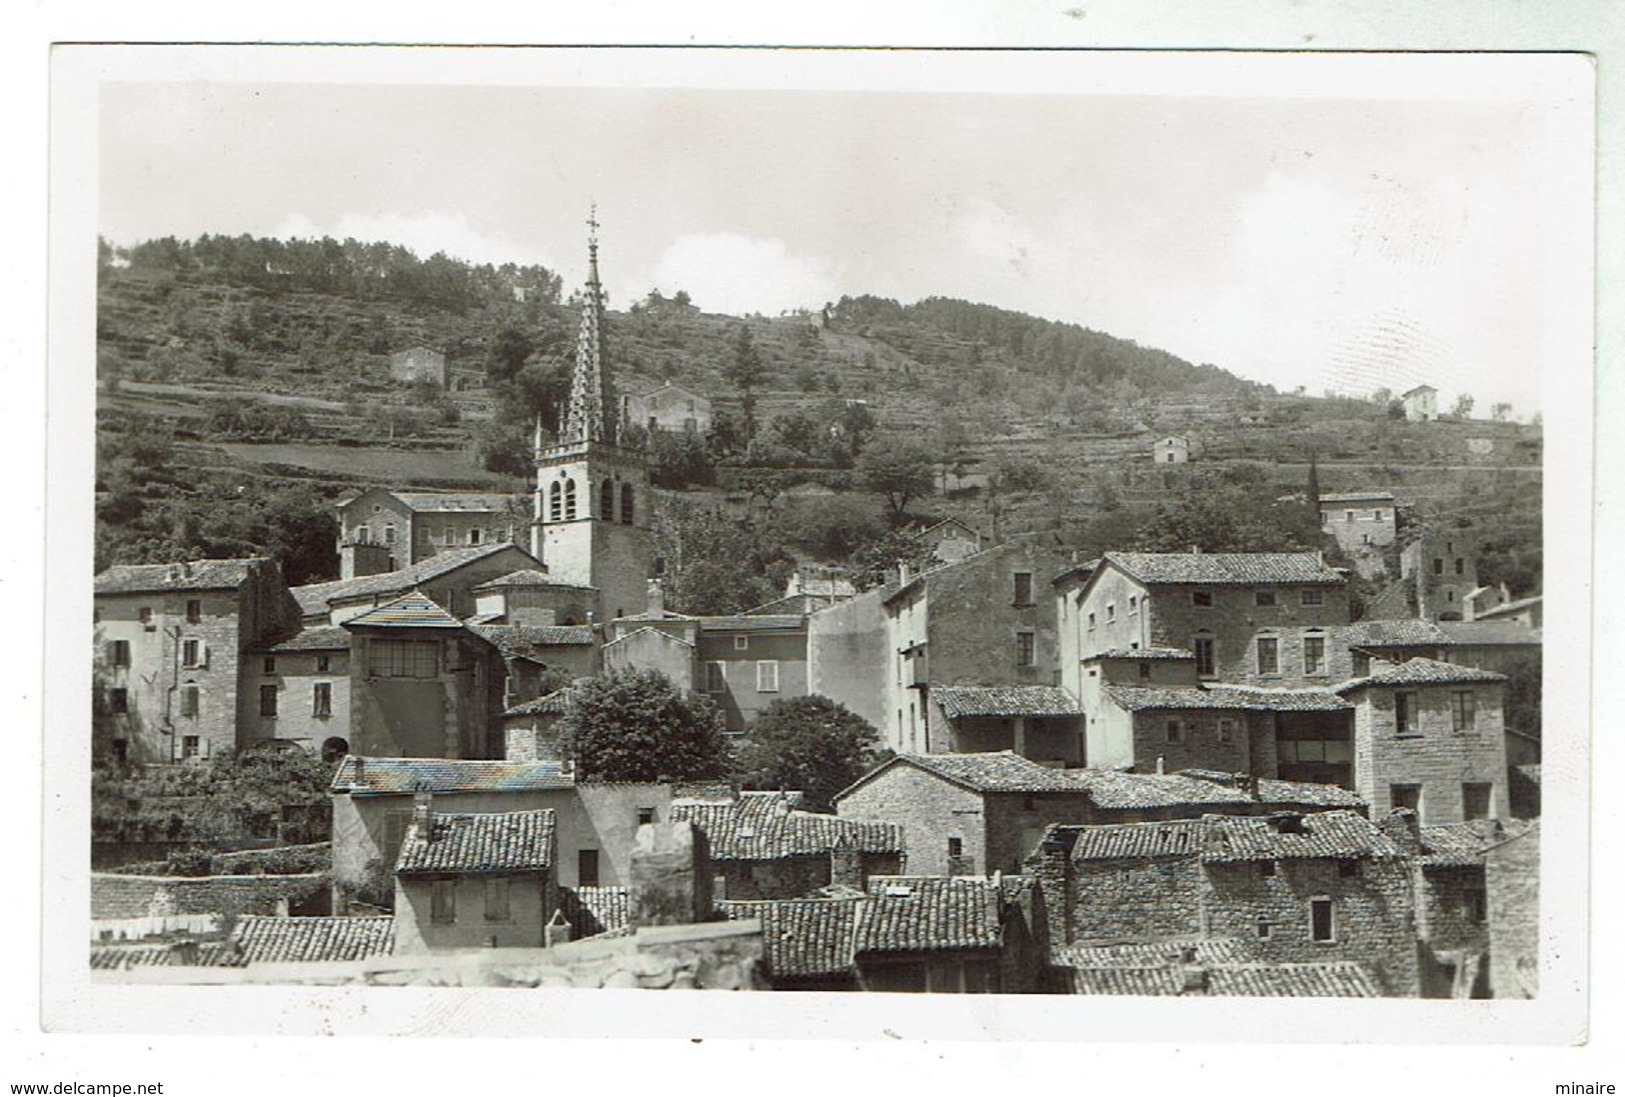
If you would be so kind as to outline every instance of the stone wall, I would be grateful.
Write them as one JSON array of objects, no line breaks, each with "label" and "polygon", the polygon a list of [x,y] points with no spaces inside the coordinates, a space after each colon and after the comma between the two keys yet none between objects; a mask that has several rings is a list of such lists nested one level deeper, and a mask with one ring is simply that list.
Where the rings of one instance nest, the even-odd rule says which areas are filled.
[{"label": "stone wall", "polygon": [[[251,701],[251,711],[244,721],[244,742],[266,739],[293,741],[317,753],[331,737],[348,738],[350,730],[349,650],[280,652],[272,653],[261,650],[250,654],[245,658],[243,680],[245,694]],[[260,714],[259,690],[266,685],[275,685],[278,693],[275,716]],[[315,686],[325,683],[330,699],[326,714],[318,714],[315,705]],[[268,658],[274,668],[268,673],[265,669]],[[318,669],[324,658],[327,669]]]},{"label": "stone wall", "polygon": [[[439,880],[422,876],[395,877],[395,953],[403,956],[453,948],[534,948],[543,946],[543,927],[558,908],[557,889],[550,872],[492,876],[470,873]],[[433,893],[441,885],[453,889],[452,922],[438,925],[433,919]],[[507,918],[495,919],[487,905],[487,889],[500,881],[507,881]]]},{"label": "stone wall", "polygon": [[880,729],[883,743],[897,749],[891,735],[892,723],[885,710],[886,686],[895,654],[886,650],[886,619],[880,604],[885,588],[880,588],[810,614],[808,620],[809,693],[830,697]]},{"label": "stone wall", "polygon": [[[1416,733],[1401,735],[1396,731],[1394,687],[1367,687],[1349,695],[1356,706],[1354,719],[1355,790],[1369,802],[1373,817],[1382,818],[1392,807],[1391,787],[1396,784],[1421,785],[1420,816],[1424,826],[1463,821],[1463,784],[1480,783],[1492,785],[1489,815],[1495,818],[1510,818],[1502,709],[1502,687],[1498,684],[1470,684],[1406,688],[1417,710]],[[1452,730],[1452,693],[1459,689],[1475,694],[1474,727],[1469,731]]]},{"label": "stone wall", "polygon": [[[1108,943],[1123,940],[1151,940],[1202,935],[1202,909],[1206,888],[1200,862],[1192,856],[1149,859],[1093,860],[1074,864],[1069,896],[1063,907],[1069,942]],[[1053,935],[1057,908],[1050,904]]]},{"label": "stone wall", "polygon": [[[1191,649],[1197,636],[1211,636],[1214,640],[1215,669],[1217,680],[1287,688],[1328,685],[1333,682],[1330,666],[1331,628],[1349,623],[1350,617],[1346,585],[1329,583],[1312,585],[1204,586],[1199,584],[1158,586],[1153,593],[1149,638],[1152,645]],[[1260,672],[1257,640],[1262,637],[1276,638],[1278,671],[1270,675]],[[1319,673],[1308,674],[1304,663],[1305,639],[1318,636],[1323,642],[1323,656]],[[1212,606],[1194,606],[1192,594],[1200,589],[1211,594]],[[1258,591],[1274,592],[1275,606],[1258,606],[1256,599]],[[1304,604],[1304,597],[1311,591],[1320,594],[1321,605]]]},{"label": "stone wall", "polygon": [[1496,998],[1534,998],[1538,995],[1540,959],[1539,886],[1540,871],[1540,828],[1537,822],[1523,832],[1487,850],[1485,871],[1488,903],[1490,951],[1490,987]]},{"label": "stone wall", "polygon": [[840,800],[836,813],[846,818],[881,819],[898,824],[903,830],[907,872],[912,875],[946,875],[949,871],[948,839],[959,838],[963,854],[976,874],[988,871],[987,828],[981,796],[908,765],[898,763]]},{"label": "stone wall", "polygon": [[[1209,769],[1229,773],[1255,773],[1250,747],[1247,713],[1239,711],[1224,712],[1211,710],[1141,710],[1133,713],[1133,767],[1136,772],[1156,772],[1159,758],[1166,773],[1189,768]],[[1228,742],[1220,733],[1220,720],[1229,722]],[[1177,741],[1170,741],[1170,722],[1178,722]]]},{"label": "stone wall", "polygon": [[[464,629],[448,635],[446,629],[360,628],[353,634],[350,683],[351,709],[349,742],[353,753],[383,757],[480,758],[499,756],[504,748],[500,717],[505,671],[498,649]],[[369,654],[373,642],[400,640],[438,645],[436,678],[375,677],[370,673]]]},{"label": "stone wall", "polygon": [[[984,874],[993,872],[1018,873],[1026,860],[1034,851],[1050,824],[1079,824],[1098,821],[1092,801],[1084,792],[1049,792],[1032,794],[1010,793],[987,793],[983,797],[987,819],[985,857],[977,863],[977,871]],[[894,818],[889,812],[873,817],[885,819]]]},{"label": "stone wall", "polygon": [[1486,961],[1489,944],[1488,923],[1473,917],[1473,895],[1481,905],[1486,896],[1484,867],[1477,866],[1424,866],[1417,875],[1418,932],[1436,971],[1444,963],[1451,965],[1452,985],[1423,985],[1423,995],[1430,997],[1450,997],[1455,990],[1454,980],[1462,978],[1463,965],[1477,965]]}]

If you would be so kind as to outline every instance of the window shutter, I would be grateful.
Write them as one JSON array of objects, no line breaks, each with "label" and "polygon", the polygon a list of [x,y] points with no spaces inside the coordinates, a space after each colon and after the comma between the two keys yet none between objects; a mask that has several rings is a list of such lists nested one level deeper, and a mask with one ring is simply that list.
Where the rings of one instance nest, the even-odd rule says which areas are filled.
[{"label": "window shutter", "polygon": [[200,737],[199,742],[198,757],[201,759],[206,759],[210,757],[211,749],[211,740],[206,737]]},{"label": "window shutter", "polygon": [[199,648],[198,666],[202,668],[207,668],[209,664],[209,650],[208,645],[200,643]]}]

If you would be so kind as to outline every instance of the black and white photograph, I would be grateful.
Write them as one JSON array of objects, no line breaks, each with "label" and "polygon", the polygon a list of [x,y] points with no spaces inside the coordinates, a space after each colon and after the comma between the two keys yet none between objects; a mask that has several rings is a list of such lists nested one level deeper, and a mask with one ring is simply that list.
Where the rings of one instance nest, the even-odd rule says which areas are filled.
[{"label": "black and white photograph", "polygon": [[[1431,1041],[1566,1043],[1585,1028],[1594,109],[1591,65],[1581,54],[1135,54],[1065,50],[527,49],[87,45],[57,47],[53,116],[78,123],[54,159],[52,403],[82,424],[50,490],[75,539],[49,595],[73,623],[51,630],[45,779],[88,791],[46,806],[48,1030],[439,1033],[399,1019],[443,1001],[480,1001],[483,1022],[449,1016],[445,1033],[518,1035],[537,1010],[582,1037],[617,1018],[873,1018],[876,1034],[963,1032],[988,995],[1004,1038],[1051,1038],[1076,1020],[1103,1038],[1168,1040],[1240,1026],[1258,1041],[1295,1038],[1270,1018],[1299,1017],[1329,1043],[1430,1026]],[[241,1005],[273,993],[278,1016]]]}]

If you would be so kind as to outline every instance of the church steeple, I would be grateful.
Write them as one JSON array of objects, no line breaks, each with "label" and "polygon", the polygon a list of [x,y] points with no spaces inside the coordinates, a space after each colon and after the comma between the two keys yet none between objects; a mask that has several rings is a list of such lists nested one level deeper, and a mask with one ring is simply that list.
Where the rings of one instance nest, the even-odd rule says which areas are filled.
[{"label": "church steeple", "polygon": [[588,442],[616,443],[617,437],[612,387],[607,366],[606,329],[604,317],[604,297],[598,274],[597,255],[598,248],[596,210],[594,205],[588,221],[589,275],[584,295],[569,402],[559,442],[566,445]]}]

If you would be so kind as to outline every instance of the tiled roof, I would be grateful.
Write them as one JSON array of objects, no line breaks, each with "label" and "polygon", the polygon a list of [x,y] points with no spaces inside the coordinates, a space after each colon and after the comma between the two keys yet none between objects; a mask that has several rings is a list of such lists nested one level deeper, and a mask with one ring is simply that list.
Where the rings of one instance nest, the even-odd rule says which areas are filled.
[{"label": "tiled roof", "polygon": [[1338,693],[1345,693],[1368,687],[1487,683],[1501,683],[1507,680],[1505,675],[1475,668],[1418,657],[1397,666],[1380,670],[1367,676],[1350,680],[1335,687]]},{"label": "tiled roof", "polygon": [[986,686],[937,686],[932,689],[930,695],[948,719],[981,716],[1067,716],[1082,713],[1078,703],[1066,690],[1056,686],[1024,685]]},{"label": "tiled roof", "polygon": [[1420,827],[1421,861],[1426,866],[1445,867],[1481,866],[1484,862],[1483,849],[1503,836],[1505,828],[1496,820],[1474,820],[1458,823]]},{"label": "tiled roof", "polygon": [[289,917],[248,915],[238,919],[232,935],[248,963],[349,961],[390,954],[394,948],[395,925],[393,916],[343,917]]},{"label": "tiled roof", "polygon": [[1543,595],[1538,594],[1533,596],[1507,602],[1483,611],[1477,615],[1477,620],[1481,621],[1514,614],[1543,602]]},{"label": "tiled roof", "polygon": [[1179,939],[1157,942],[1141,942],[1091,946],[1074,944],[1056,946],[1051,951],[1050,961],[1056,966],[1090,968],[1142,968],[1179,962],[1187,949],[1195,949],[1195,961],[1205,965],[1247,963],[1258,959],[1259,949],[1251,942],[1233,938],[1214,938],[1210,939]]},{"label": "tiled roof", "polygon": [[160,564],[115,565],[95,576],[94,594],[111,594],[168,591],[194,591],[236,589],[249,577],[256,568],[269,563],[268,558],[255,558],[205,560]]},{"label": "tiled roof", "polygon": [[539,871],[552,867],[554,851],[555,812],[549,808],[529,811],[475,814],[435,812],[431,835],[422,834],[416,822],[408,830],[394,869],[398,875],[429,874],[448,872],[486,873],[516,871]]},{"label": "tiled roof", "polygon": [[769,976],[780,978],[826,977],[854,973],[858,926],[869,900],[862,898],[842,899],[807,899],[756,901],[724,901],[718,905],[731,920],[760,919],[762,923],[765,971]]},{"label": "tiled roof", "polygon": [[857,852],[902,852],[903,834],[899,824],[868,821],[793,809],[776,794],[743,794],[736,801],[720,803],[674,802],[671,807],[671,820],[687,820],[705,832],[713,860],[762,860],[826,854],[843,843]]},{"label": "tiled roof", "polygon": [[1346,581],[1342,574],[1328,567],[1314,553],[1173,553],[1165,554],[1108,552],[1104,558],[1141,581],[1150,584],[1172,584],[1243,585],[1304,583],[1341,584]]},{"label": "tiled roof", "polygon": [[788,593],[799,593],[819,597],[850,598],[857,593],[855,585],[851,580],[842,578],[810,578],[800,580],[799,589]]},{"label": "tiled roof", "polygon": [[510,542],[495,542],[488,544],[446,550],[403,569],[344,580],[337,580],[291,588],[291,592],[306,616],[328,612],[330,602],[393,595],[408,591],[465,565],[505,551],[514,551],[529,557],[522,548]]},{"label": "tiled roof", "polygon": [[1138,967],[1107,967],[1103,968],[1075,967],[1065,969],[1064,974],[1070,993],[1081,995],[1137,996],[1177,996],[1185,993],[1183,971],[1172,963],[1158,966]]},{"label": "tiled roof", "polygon": [[1206,837],[1202,860],[1213,863],[1266,860],[1329,858],[1343,859],[1362,858],[1388,859],[1403,856],[1398,846],[1372,822],[1351,810],[1334,811],[1273,817],[1205,816]]},{"label": "tiled roof", "polygon": [[557,625],[535,626],[495,625],[470,625],[475,633],[493,643],[506,654],[523,654],[537,648],[553,646],[585,646],[594,644],[593,628],[585,625]]},{"label": "tiled roof", "polygon": [[587,887],[559,887],[560,908],[578,938],[593,936],[608,932],[624,930],[631,925],[631,893],[628,887],[597,886]]},{"label": "tiled roof", "polygon": [[351,637],[349,632],[341,626],[330,626],[325,625],[305,628],[295,635],[266,649],[268,652],[279,653],[289,652],[347,650],[351,647]]},{"label": "tiled roof", "polygon": [[537,715],[561,715],[566,711],[568,688],[556,690],[543,696],[513,706],[505,710],[504,715],[509,717]]},{"label": "tiled roof", "polygon": [[1066,771],[1041,765],[1008,751],[956,754],[900,754],[885,763],[836,796],[837,800],[887,767],[900,764],[911,765],[977,792],[1017,792],[1076,791],[1078,787]]},{"label": "tiled roof", "polygon": [[998,887],[990,880],[974,877],[938,877],[874,876],[868,880],[869,896],[857,928],[857,951],[923,951],[996,948],[1002,944],[1001,899]]},{"label": "tiled roof", "polygon": [[1336,503],[1345,503],[1365,501],[1380,501],[1393,502],[1395,498],[1391,492],[1381,491],[1369,491],[1367,492],[1341,493],[1322,493],[1319,497],[1321,504]]},{"label": "tiled roof", "polygon": [[1432,386],[1425,384],[1421,384],[1401,394],[1401,399],[1405,398],[1425,392],[1438,392],[1438,390]]},{"label": "tiled roof", "polygon": [[182,953],[173,943],[92,946],[89,964],[92,970],[128,970],[133,968],[159,966],[243,967],[246,962],[230,940],[196,941],[196,963],[184,966],[181,959]]},{"label": "tiled roof", "polygon": [[704,632],[738,632],[788,630],[805,630],[807,621],[806,616],[797,614],[758,614],[753,615],[711,616],[697,618],[700,630]]},{"label": "tiled roof", "polygon": [[1192,805],[1249,803],[1251,798],[1241,789],[1180,774],[1135,774],[1105,770],[1067,770],[1070,778],[1089,792],[1090,799],[1100,808],[1117,810]]},{"label": "tiled roof", "polygon": [[1448,637],[1439,626],[1431,622],[1413,618],[1405,619],[1363,621],[1333,628],[1331,634],[1335,642],[1352,647],[1433,647],[1448,644]]},{"label": "tiled roof", "polygon": [[355,785],[357,757],[348,754],[340,764],[330,786],[333,792],[392,794],[491,791],[525,791],[574,788],[576,779],[557,761],[535,761],[465,760],[364,757],[363,784]]},{"label": "tiled roof", "polygon": [[412,510],[422,513],[477,512],[503,512],[519,497],[500,494],[474,493],[392,492],[393,496]]},{"label": "tiled roof", "polygon": [[1187,857],[1200,855],[1204,841],[1204,825],[1201,819],[1146,823],[1114,824],[1068,828],[1078,834],[1070,857],[1075,861],[1109,860],[1131,858]]},{"label": "tiled roof", "polygon": [[743,616],[782,615],[807,615],[825,606],[828,600],[807,594],[794,594],[783,596],[743,611]]},{"label": "tiled roof", "polygon": [[1236,686],[1208,687],[1151,687],[1108,685],[1105,692],[1120,707],[1128,711],[1159,710],[1219,710],[1281,712],[1304,712],[1343,711],[1352,707],[1333,692],[1320,690],[1255,689]]},{"label": "tiled roof", "polygon": [[[1314,806],[1329,808],[1364,808],[1368,803],[1357,793],[1335,785],[1261,778],[1256,781],[1258,802],[1272,804]],[[1232,785],[1238,788],[1239,775],[1199,769],[1180,770],[1181,775],[1205,781]]]},{"label": "tiled roof", "polygon": [[1383,996],[1382,989],[1368,969],[1356,961],[1324,961],[1311,963],[1253,964],[1214,967],[1209,970],[1208,994],[1215,996],[1277,997],[1321,997],[1374,998]]},{"label": "tiled roof", "polygon": [[550,586],[555,584],[555,580],[543,570],[531,568],[517,570],[479,584],[472,588],[475,592],[520,587]]},{"label": "tiled roof", "polygon": [[397,627],[463,629],[463,625],[422,592],[414,589],[406,594],[367,612],[350,619],[344,623],[344,628],[367,627]]},{"label": "tiled roof", "polygon": [[1174,648],[1151,647],[1149,648],[1111,648],[1092,653],[1084,657],[1085,661],[1107,659],[1118,659],[1143,661],[1162,660],[1194,660],[1194,652],[1186,649]]},{"label": "tiled roof", "polygon": [[1537,645],[1542,642],[1541,630],[1529,627],[1515,620],[1480,620],[1469,622],[1442,622],[1438,625],[1452,645],[1505,645],[1510,646]]}]

